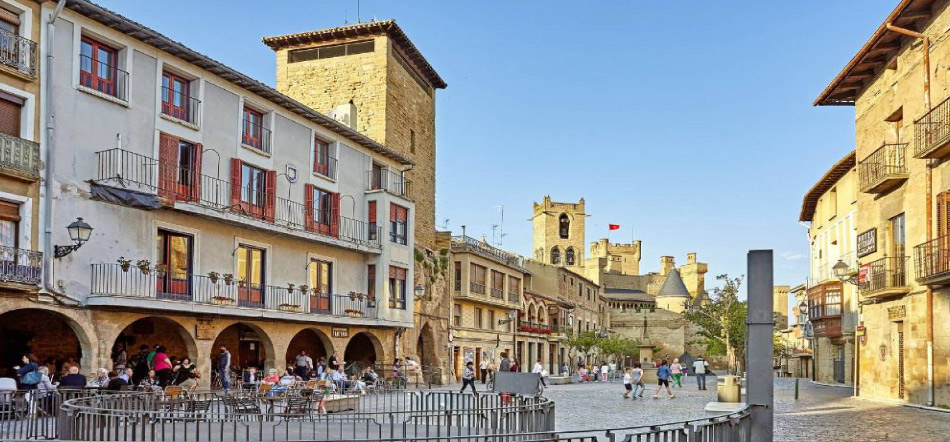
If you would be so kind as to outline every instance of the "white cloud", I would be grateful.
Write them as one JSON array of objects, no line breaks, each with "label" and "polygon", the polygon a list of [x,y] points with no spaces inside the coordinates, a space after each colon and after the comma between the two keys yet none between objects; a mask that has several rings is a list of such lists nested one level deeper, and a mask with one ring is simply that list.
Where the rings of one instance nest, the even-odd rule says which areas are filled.
[{"label": "white cloud", "polygon": [[796,252],[785,251],[780,254],[780,257],[786,260],[792,261],[804,259],[807,257],[804,254]]}]

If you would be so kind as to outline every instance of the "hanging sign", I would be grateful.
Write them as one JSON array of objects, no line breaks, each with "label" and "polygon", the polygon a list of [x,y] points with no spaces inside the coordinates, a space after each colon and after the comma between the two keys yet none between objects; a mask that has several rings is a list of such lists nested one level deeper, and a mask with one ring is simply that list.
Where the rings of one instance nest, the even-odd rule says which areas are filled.
[{"label": "hanging sign", "polygon": [[876,238],[877,228],[872,228],[858,235],[856,239],[857,245],[857,256],[861,257],[869,255],[877,251],[877,243]]},{"label": "hanging sign", "polygon": [[858,283],[864,283],[868,282],[870,278],[869,278],[871,270],[871,264],[864,264],[859,267]]}]

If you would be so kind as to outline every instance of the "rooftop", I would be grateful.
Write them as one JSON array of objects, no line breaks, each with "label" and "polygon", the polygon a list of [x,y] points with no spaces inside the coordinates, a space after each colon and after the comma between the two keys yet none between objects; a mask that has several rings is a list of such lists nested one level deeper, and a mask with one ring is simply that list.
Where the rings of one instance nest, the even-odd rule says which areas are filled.
[{"label": "rooftop", "polygon": [[433,88],[443,89],[448,86],[393,19],[382,21],[374,21],[326,29],[266,37],[262,39],[263,43],[275,51],[286,47],[331,41],[348,38],[367,36],[386,35],[396,43],[410,62],[411,61]]},{"label": "rooftop", "polygon": [[856,155],[855,151],[851,151],[828,170],[816,184],[807,192],[803,198],[799,221],[806,222],[810,222],[814,215],[820,197],[832,187],[845,175],[856,166]]},{"label": "rooftop", "polygon": [[678,270],[674,269],[669,272],[666,279],[657,294],[657,298],[662,297],[681,297],[690,298],[689,292],[681,278]]}]

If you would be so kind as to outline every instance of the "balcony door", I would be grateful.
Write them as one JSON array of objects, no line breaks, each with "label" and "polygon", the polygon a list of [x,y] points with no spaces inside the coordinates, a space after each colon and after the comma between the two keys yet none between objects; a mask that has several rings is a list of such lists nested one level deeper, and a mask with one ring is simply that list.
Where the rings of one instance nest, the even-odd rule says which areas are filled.
[{"label": "balcony door", "polygon": [[310,309],[311,313],[316,313],[327,314],[331,313],[331,300],[333,292],[333,265],[331,262],[314,259],[310,262],[308,279],[308,283],[313,290],[312,296],[310,298]]},{"label": "balcony door", "polygon": [[241,244],[237,250],[237,270],[236,277],[239,282],[238,299],[239,306],[256,307],[263,307],[264,301],[265,267],[265,250]]},{"label": "balcony door", "polygon": [[21,122],[22,106],[26,103],[23,99],[6,93],[0,92],[0,133],[19,138],[21,134]]},{"label": "balcony door", "polygon": [[158,264],[167,266],[166,272],[156,274],[157,295],[161,298],[179,300],[192,300],[192,283],[191,279],[193,260],[193,240],[191,236],[169,231],[159,230],[157,237],[157,250]]},{"label": "balcony door", "polygon": [[890,219],[891,245],[891,250],[894,262],[890,265],[893,265],[892,277],[894,280],[890,286],[897,287],[906,285],[905,264],[906,249],[905,226],[905,215],[902,213]]},{"label": "balcony door", "polygon": [[191,143],[170,135],[162,133],[160,136],[159,187],[158,191],[160,196],[180,201],[196,201],[200,199],[200,178],[202,147],[200,143]]}]

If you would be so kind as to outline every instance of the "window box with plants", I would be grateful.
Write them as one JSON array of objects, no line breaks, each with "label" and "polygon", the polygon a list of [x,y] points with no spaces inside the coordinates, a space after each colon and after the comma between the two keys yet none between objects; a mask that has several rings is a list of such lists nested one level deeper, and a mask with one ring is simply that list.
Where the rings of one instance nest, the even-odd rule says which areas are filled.
[{"label": "window box with plants", "polygon": [[236,303],[234,299],[230,297],[222,295],[218,295],[213,297],[212,298],[212,303],[216,305],[233,305]]},{"label": "window box with plants", "polygon": [[363,311],[356,309],[349,309],[349,308],[344,310],[345,315],[349,317],[361,318],[364,314]]}]

